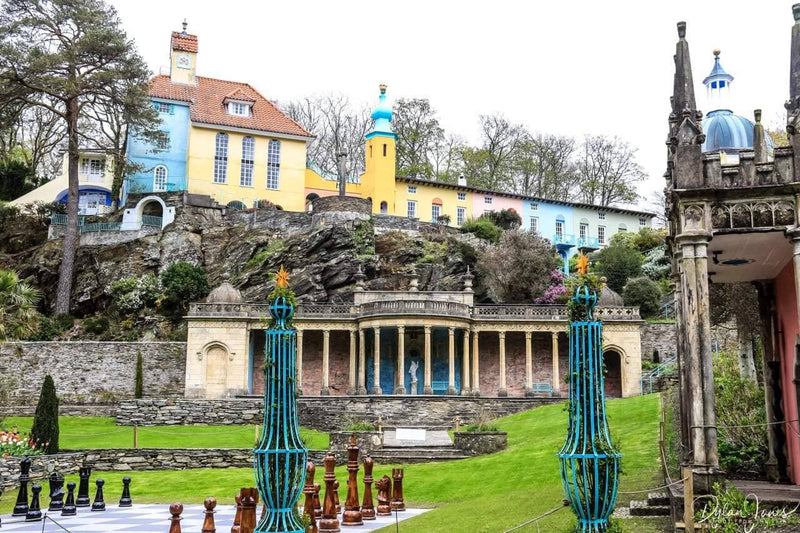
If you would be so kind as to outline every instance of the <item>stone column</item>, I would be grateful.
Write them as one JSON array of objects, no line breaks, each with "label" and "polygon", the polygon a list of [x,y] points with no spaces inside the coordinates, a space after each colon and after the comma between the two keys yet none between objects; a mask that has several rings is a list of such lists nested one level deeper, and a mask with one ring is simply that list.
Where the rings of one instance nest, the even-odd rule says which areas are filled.
[{"label": "stone column", "polygon": [[348,395],[355,395],[357,392],[357,384],[356,380],[357,372],[356,345],[356,334],[354,330],[350,330],[350,344],[349,377]]},{"label": "stone column", "polygon": [[480,396],[479,364],[479,331],[473,331],[473,340],[472,379],[472,394],[477,397]]},{"label": "stone column", "polygon": [[467,396],[471,393],[470,386],[469,352],[469,330],[465,329],[463,332],[463,341],[462,364],[461,394],[463,396]]},{"label": "stone column", "polygon": [[365,330],[359,327],[359,357],[358,380],[358,389],[357,391],[359,395],[367,395],[366,386],[366,362],[365,339]]},{"label": "stone column", "polygon": [[395,380],[395,385],[394,394],[402,395],[406,393],[405,384],[405,375],[404,370],[405,366],[404,362],[405,348],[404,344],[405,330],[404,326],[398,326],[398,333],[397,344],[398,348],[397,357],[397,365]]},{"label": "stone column", "polygon": [[302,364],[303,354],[303,330],[298,329],[296,333],[296,389],[298,395],[302,395],[302,382],[303,368]]},{"label": "stone column", "polygon": [[532,331],[525,331],[526,352],[525,367],[525,396],[533,396],[532,387]]},{"label": "stone column", "polygon": [[329,360],[330,338],[330,330],[324,328],[323,333],[323,346],[322,369],[322,388],[319,394],[325,396],[330,394],[329,381]]},{"label": "stone column", "polygon": [[498,397],[507,397],[508,395],[506,384],[506,372],[505,341],[506,331],[499,331],[499,386]]},{"label": "stone column", "polygon": [[455,327],[449,327],[449,351],[448,384],[447,395],[458,395],[455,386]]},{"label": "stone column", "polygon": [[762,318],[761,323],[761,336],[763,348],[763,372],[762,377],[765,393],[765,411],[768,425],[767,429],[769,456],[765,464],[766,477],[774,483],[779,481],[782,476],[778,468],[778,463],[775,448],[777,439],[775,422],[777,422],[773,405],[774,394],[768,363],[779,359],[776,353],[775,332],[774,285],[773,280],[755,282],[758,291],[759,311]]},{"label": "stone column", "polygon": [[431,353],[431,340],[432,326],[424,326],[424,362],[425,366],[424,373],[424,383],[423,394],[428,395],[433,395],[432,382],[432,370],[431,366],[432,362]]},{"label": "stone column", "polygon": [[372,394],[381,396],[382,392],[380,385],[380,327],[373,327],[374,335],[374,385],[372,390]]},{"label": "stone column", "polygon": [[559,348],[558,341],[558,332],[552,332],[552,380],[553,394],[556,395],[560,394]]}]

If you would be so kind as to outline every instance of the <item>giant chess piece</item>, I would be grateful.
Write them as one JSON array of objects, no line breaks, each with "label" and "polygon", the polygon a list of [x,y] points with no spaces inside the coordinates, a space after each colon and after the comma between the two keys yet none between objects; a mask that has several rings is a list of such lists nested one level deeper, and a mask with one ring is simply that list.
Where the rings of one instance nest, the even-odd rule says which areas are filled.
[{"label": "giant chess piece", "polygon": [[377,516],[391,516],[390,498],[389,494],[391,490],[391,479],[386,475],[385,475],[374,483],[377,491],[377,498],[378,502],[377,511]]},{"label": "giant chess piece", "polygon": [[65,502],[61,512],[61,516],[75,516],[77,513],[77,508],[75,504],[75,494],[76,482],[68,482],[67,485],[67,490],[68,490]]},{"label": "giant chess piece", "polygon": [[205,499],[204,504],[205,511],[204,512],[204,519],[202,533],[216,533],[216,529],[214,517],[215,512],[215,508],[217,504],[216,498],[209,497]]},{"label": "giant chess piece", "polygon": [[314,483],[314,515],[317,520],[321,519],[322,513],[322,506],[320,498],[321,487],[321,483]]},{"label": "giant chess piece", "polygon": [[315,512],[315,485],[314,480],[316,467],[312,461],[308,460],[306,467],[306,478],[303,490],[305,497],[303,508],[303,514],[308,516],[310,520],[310,533],[318,533]]},{"label": "giant chess piece", "polygon": [[241,500],[241,496],[242,495],[238,494],[235,496],[236,510],[233,523],[231,530],[231,533],[241,533],[242,506]]},{"label": "giant chess piece", "polygon": [[324,460],[325,468],[324,480],[325,484],[325,494],[321,520],[318,527],[319,533],[336,533],[340,532],[338,514],[336,510],[335,491],[335,485],[339,483],[336,480],[334,471],[336,463],[334,455],[329,451]]},{"label": "giant chess piece", "polygon": [[392,469],[393,486],[391,508],[392,511],[404,511],[406,510],[404,502],[403,491],[403,485],[404,469]]},{"label": "giant chess piece", "polygon": [[26,514],[26,521],[38,521],[42,520],[42,513],[40,507],[40,495],[42,488],[40,484],[34,484],[31,491],[32,495],[30,505],[28,510]]},{"label": "giant chess piece", "polygon": [[171,514],[170,523],[170,528],[168,533],[182,533],[180,523],[181,519],[181,515],[183,511],[183,505],[179,503],[174,503],[170,505],[169,510]]},{"label": "giant chess piece", "polygon": [[240,498],[242,510],[240,529],[240,533],[253,533],[256,526],[256,511],[259,498],[257,488],[242,488],[240,494]]},{"label": "giant chess piece", "polygon": [[26,456],[20,462],[20,473],[19,480],[20,486],[15,506],[13,510],[12,516],[26,516],[29,508],[28,503],[28,492],[27,488],[30,481],[30,477],[31,459]]},{"label": "giant chess piece", "polygon": [[126,476],[122,478],[123,487],[123,491],[119,503],[119,507],[132,507],[132,500],[130,492],[130,488],[131,478]]},{"label": "giant chess piece", "polygon": [[372,489],[373,479],[372,474],[374,463],[369,454],[367,454],[363,462],[364,468],[364,476],[363,480],[364,484],[364,495],[361,510],[363,520],[375,520],[376,518],[374,505],[372,495]]},{"label": "giant chess piece", "polygon": [[78,507],[87,507],[90,505],[89,486],[89,481],[91,474],[91,467],[80,467],[79,472],[80,482],[79,482],[77,498],[74,504]]},{"label": "giant chess piece", "polygon": [[339,481],[337,479],[333,485],[334,493],[333,491],[336,514],[341,514],[342,509],[340,504],[339,495],[338,491],[340,487]]},{"label": "giant chess piece", "polygon": [[91,511],[106,511],[106,506],[104,500],[103,488],[105,483],[103,479],[96,479],[96,493],[94,501],[91,506]]},{"label": "giant chess piece", "polygon": [[357,476],[359,468],[358,466],[359,448],[356,444],[356,438],[354,433],[350,438],[350,444],[348,448],[348,459],[347,468],[348,472],[347,493],[345,508],[342,519],[342,526],[354,526],[363,525],[362,515],[360,505],[358,493],[358,481]]},{"label": "giant chess piece", "polygon": [[50,501],[48,511],[54,512],[62,510],[64,505],[63,503],[64,493],[63,489],[64,483],[64,477],[54,472],[49,477],[49,497]]}]

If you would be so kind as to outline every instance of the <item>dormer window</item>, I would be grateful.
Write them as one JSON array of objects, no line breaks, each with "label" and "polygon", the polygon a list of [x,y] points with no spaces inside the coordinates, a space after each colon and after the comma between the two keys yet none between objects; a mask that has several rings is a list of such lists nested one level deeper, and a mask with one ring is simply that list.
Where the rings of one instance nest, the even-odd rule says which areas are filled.
[{"label": "dormer window", "polygon": [[250,104],[239,102],[232,101],[227,104],[227,112],[231,115],[248,117],[251,115],[250,108],[251,108]]}]

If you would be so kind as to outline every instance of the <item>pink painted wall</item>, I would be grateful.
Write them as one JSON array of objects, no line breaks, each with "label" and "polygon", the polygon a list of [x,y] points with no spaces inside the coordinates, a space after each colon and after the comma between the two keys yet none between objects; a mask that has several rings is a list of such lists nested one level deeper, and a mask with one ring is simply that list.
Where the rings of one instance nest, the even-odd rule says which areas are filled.
[{"label": "pink painted wall", "polygon": [[[521,199],[511,198],[493,194],[487,194],[476,192],[471,193],[473,201],[473,217],[477,218],[482,215],[485,211],[500,211],[506,209],[514,209],[522,218],[524,206]],[[485,204],[485,196],[493,197],[492,204]]]},{"label": "pink painted wall", "polygon": [[[795,392],[795,386],[792,381],[794,372],[795,356],[795,340],[798,333],[798,322],[793,262],[789,261],[787,265],[775,279],[776,308],[777,310],[779,335],[778,342],[781,361],[782,395],[785,419],[791,421],[798,419],[798,409]],[[787,452],[789,467],[789,475],[795,484],[800,484],[800,442],[798,438],[798,422],[789,422],[785,428]]]}]

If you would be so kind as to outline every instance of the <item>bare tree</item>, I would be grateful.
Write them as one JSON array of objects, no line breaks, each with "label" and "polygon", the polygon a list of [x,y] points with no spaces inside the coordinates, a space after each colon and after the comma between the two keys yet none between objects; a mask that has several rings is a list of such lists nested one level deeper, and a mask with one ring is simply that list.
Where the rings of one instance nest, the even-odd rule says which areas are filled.
[{"label": "bare tree", "polygon": [[493,190],[510,190],[512,185],[511,175],[512,177],[514,155],[521,139],[523,130],[520,126],[513,124],[501,114],[480,115],[482,149],[485,153],[486,167],[481,186]]},{"label": "bare tree", "polygon": [[394,129],[397,136],[397,165],[398,173],[404,176],[431,179],[436,176],[433,161],[437,146],[444,143],[445,139],[444,130],[440,127],[434,110],[427,99],[400,99],[395,103],[393,123]]},{"label": "bare tree", "polygon": [[463,172],[463,162],[461,154],[466,145],[465,141],[459,136],[447,134],[437,138],[430,152],[430,162],[432,166],[433,176],[437,182],[456,183],[458,178]]},{"label": "bare tree", "polygon": [[514,159],[514,191],[520,194],[565,201],[572,199],[578,180],[578,175],[574,157],[576,146],[575,140],[571,137],[539,133],[531,134],[525,132],[518,144]]},{"label": "bare tree", "polygon": [[40,107],[27,107],[20,105],[12,105],[7,107],[0,120],[0,158],[13,153],[23,158],[26,164],[33,169],[40,180],[50,180],[61,170],[61,150],[65,134],[65,127],[61,118],[50,111]]},{"label": "bare tree", "polygon": [[578,167],[580,178],[580,198],[583,202],[605,206],[621,203],[631,203],[637,199],[636,184],[645,178],[645,172],[636,160],[636,149],[620,138],[600,135],[593,136],[587,135],[584,140]]}]

